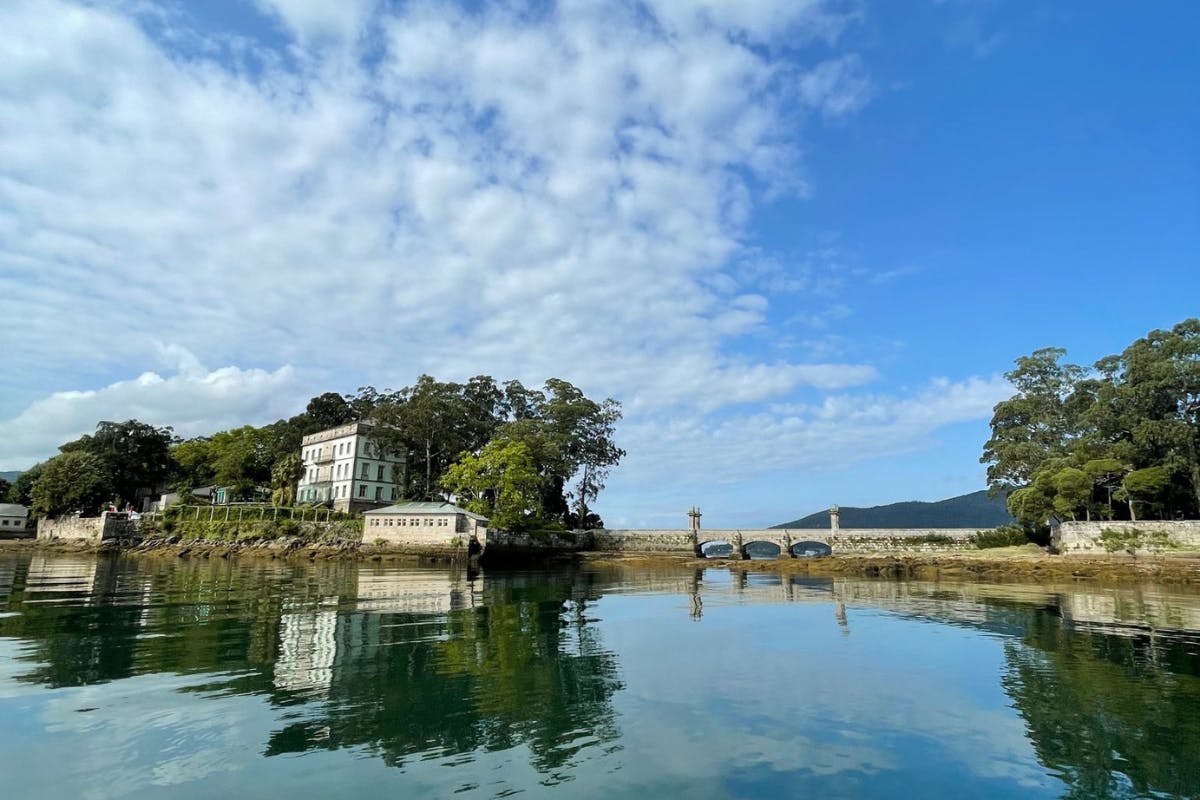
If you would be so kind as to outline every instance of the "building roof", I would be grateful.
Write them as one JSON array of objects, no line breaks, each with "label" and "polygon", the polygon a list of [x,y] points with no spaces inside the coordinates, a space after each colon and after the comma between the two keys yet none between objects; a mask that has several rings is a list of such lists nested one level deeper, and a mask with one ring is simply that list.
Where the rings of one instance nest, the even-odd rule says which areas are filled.
[{"label": "building roof", "polygon": [[17,504],[0,504],[0,516],[28,516],[28,510],[25,506]]},{"label": "building roof", "polygon": [[483,522],[488,522],[487,518],[446,502],[438,502],[411,501],[399,503],[385,507],[365,511],[363,515],[381,515],[449,513],[458,513]]},{"label": "building roof", "polygon": [[302,436],[302,445],[315,444],[352,435],[367,434],[375,428],[374,424],[366,420],[359,420]]}]

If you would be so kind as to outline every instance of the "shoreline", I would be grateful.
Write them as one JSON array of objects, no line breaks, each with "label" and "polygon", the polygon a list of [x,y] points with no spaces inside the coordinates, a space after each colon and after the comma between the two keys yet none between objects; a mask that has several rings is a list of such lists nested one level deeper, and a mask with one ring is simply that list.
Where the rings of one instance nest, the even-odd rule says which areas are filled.
[{"label": "shoreline", "polygon": [[[1200,584],[1200,557],[1194,555],[1162,556],[1055,556],[1031,547],[1016,547],[968,552],[908,554],[847,554],[813,558],[735,560],[726,558],[698,559],[690,556],[626,551],[558,553],[531,557],[514,554],[483,554],[482,565],[504,567],[570,562],[601,568],[641,567],[678,570],[717,569],[796,576],[1041,583],[1070,581],[1108,583],[1152,582],[1167,584]],[[353,560],[363,562],[401,562],[424,564],[468,563],[463,554],[370,545],[347,541],[317,543],[290,538],[248,542],[201,540],[182,541],[156,538],[134,543],[23,539],[0,540],[0,552],[23,552],[66,555],[105,554],[140,557],[195,559],[258,559],[300,561]]]}]

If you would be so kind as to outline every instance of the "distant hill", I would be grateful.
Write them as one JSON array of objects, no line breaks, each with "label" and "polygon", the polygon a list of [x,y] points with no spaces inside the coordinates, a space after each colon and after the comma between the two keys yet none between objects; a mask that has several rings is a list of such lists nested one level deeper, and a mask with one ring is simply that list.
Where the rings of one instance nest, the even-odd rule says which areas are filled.
[{"label": "distant hill", "polygon": [[[840,507],[840,528],[901,528],[920,527],[943,528],[990,528],[1014,522],[1008,512],[1004,495],[989,497],[987,491],[980,491],[935,502],[908,501],[866,508]],[[830,524],[828,509],[772,527],[779,528],[828,529]]]},{"label": "distant hill", "polygon": [[10,482],[14,481],[21,473],[21,471],[5,471],[0,473],[0,479],[6,480]]}]

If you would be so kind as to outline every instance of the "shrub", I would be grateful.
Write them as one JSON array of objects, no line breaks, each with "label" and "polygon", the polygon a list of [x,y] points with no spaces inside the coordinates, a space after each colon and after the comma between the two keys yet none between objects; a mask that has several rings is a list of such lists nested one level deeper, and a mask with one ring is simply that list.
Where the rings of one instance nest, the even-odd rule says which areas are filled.
[{"label": "shrub", "polygon": [[909,537],[904,542],[914,544],[951,544],[956,541],[953,537],[943,534],[926,534],[917,536]]},{"label": "shrub", "polygon": [[975,545],[978,549],[986,549],[1024,545],[1028,543],[1029,539],[1024,529],[1016,525],[1005,525],[995,529],[978,531],[973,538]]}]

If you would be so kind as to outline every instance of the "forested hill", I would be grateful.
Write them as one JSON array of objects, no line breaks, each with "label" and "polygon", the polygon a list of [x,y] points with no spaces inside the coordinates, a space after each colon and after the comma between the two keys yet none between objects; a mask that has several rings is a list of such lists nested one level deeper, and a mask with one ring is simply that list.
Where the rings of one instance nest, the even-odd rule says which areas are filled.
[{"label": "forested hill", "polygon": [[5,471],[0,473],[0,479],[10,481],[15,481],[17,477],[21,474],[20,471]]},{"label": "forested hill", "polygon": [[[866,508],[841,507],[840,524],[841,528],[898,528],[921,527],[950,528],[990,528],[1014,522],[1008,512],[1004,496],[989,498],[986,490],[934,502],[908,501]],[[830,524],[828,509],[774,527],[779,528],[828,529]]]}]

